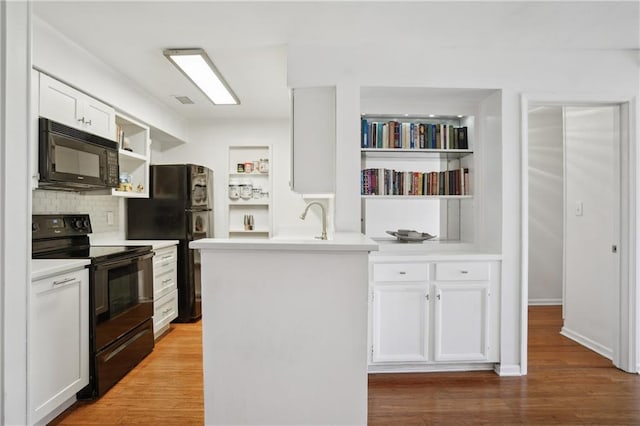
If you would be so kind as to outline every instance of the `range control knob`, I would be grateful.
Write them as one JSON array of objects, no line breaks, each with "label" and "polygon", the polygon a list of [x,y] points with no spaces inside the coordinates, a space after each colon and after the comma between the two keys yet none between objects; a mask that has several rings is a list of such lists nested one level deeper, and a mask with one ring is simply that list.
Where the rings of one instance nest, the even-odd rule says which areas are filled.
[{"label": "range control knob", "polygon": [[80,218],[76,218],[78,219],[74,219],[72,223],[74,229],[78,230],[82,230],[85,228],[84,221]]}]

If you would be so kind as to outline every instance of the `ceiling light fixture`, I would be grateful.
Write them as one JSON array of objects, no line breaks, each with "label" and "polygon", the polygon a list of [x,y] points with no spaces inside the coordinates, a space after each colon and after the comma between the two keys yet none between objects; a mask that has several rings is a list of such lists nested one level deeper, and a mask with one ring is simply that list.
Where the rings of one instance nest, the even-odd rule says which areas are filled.
[{"label": "ceiling light fixture", "polygon": [[235,105],[240,103],[239,99],[231,89],[204,50],[199,48],[192,48],[188,49],[166,49],[162,52],[167,58],[171,62],[216,105]]}]

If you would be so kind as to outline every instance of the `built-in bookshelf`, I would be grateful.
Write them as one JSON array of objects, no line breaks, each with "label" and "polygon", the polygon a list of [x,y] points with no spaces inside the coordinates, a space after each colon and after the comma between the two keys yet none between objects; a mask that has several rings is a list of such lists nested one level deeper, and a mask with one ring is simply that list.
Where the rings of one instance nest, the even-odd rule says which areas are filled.
[{"label": "built-in bookshelf", "polygon": [[119,149],[119,187],[112,189],[112,195],[132,198],[147,198],[149,195],[149,178],[150,146],[151,142],[150,135],[150,130],[148,126],[132,118],[117,112],[116,115],[116,129],[115,139],[118,143]]},{"label": "built-in bookshelf", "polygon": [[271,170],[271,151],[270,146],[230,146],[228,158],[227,200],[228,236],[232,238],[269,238],[272,234],[272,214],[271,203],[272,197]]},{"label": "built-in bookshelf", "polygon": [[362,201],[362,231],[373,238],[385,237],[387,230],[404,229],[414,229],[436,235],[443,240],[462,240],[462,222],[468,218],[473,207],[473,143],[474,117],[460,115],[431,117],[427,115],[362,115],[361,120],[360,144],[361,156],[360,184]]},{"label": "built-in bookshelf", "polygon": [[361,120],[361,149],[394,149],[427,150],[469,150],[468,135],[468,127],[462,124],[463,117],[443,117],[435,119],[417,117],[410,119],[389,119],[385,117],[368,118],[363,116]]}]

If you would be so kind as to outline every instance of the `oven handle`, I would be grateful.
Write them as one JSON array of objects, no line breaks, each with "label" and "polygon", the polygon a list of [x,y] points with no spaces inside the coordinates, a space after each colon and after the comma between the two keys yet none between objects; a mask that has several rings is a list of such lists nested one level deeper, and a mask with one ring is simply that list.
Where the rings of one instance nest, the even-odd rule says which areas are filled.
[{"label": "oven handle", "polygon": [[125,259],[119,259],[114,261],[103,263],[99,263],[101,264],[95,266],[96,270],[106,269],[110,269],[116,266],[123,266],[128,264],[137,263],[147,259],[151,259],[153,257],[153,253],[147,253],[149,254],[139,255]]}]

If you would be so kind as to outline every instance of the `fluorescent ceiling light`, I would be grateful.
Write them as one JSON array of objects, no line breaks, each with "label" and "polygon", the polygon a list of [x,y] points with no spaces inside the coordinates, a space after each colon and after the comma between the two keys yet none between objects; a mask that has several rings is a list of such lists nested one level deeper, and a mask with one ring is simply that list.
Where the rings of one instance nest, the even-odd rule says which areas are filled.
[{"label": "fluorescent ceiling light", "polygon": [[165,49],[163,53],[187,77],[216,105],[228,105],[239,104],[240,102],[203,49]]}]

